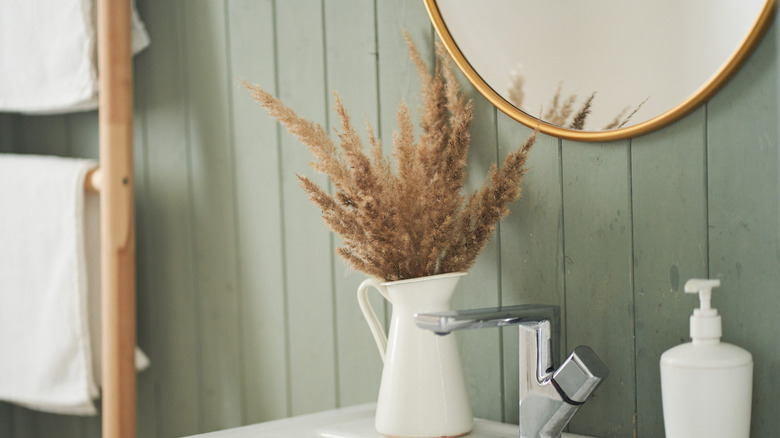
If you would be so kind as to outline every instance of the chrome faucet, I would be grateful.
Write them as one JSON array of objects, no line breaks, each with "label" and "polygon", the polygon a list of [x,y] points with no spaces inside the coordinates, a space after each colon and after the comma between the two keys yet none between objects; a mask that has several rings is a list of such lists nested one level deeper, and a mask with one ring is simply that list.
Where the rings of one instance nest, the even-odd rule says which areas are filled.
[{"label": "chrome faucet", "polygon": [[518,305],[504,307],[466,310],[415,315],[417,325],[443,336],[455,330],[510,326],[519,325],[519,426],[521,438],[558,438],[569,421],[579,408],[608,375],[608,369],[588,346],[578,346],[557,370],[554,364],[558,362],[560,338],[560,309],[555,305]]}]

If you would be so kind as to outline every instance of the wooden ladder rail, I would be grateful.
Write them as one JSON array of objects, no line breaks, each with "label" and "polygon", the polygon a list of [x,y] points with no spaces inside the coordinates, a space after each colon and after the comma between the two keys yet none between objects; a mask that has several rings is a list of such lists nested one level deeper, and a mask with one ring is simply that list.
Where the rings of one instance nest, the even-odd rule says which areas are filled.
[{"label": "wooden ladder rail", "polygon": [[99,189],[101,200],[101,239],[102,363],[102,438],[136,438],[136,378],[134,360],[136,341],[135,260],[135,236],[133,174],[133,101],[130,0],[98,0],[97,5],[99,92],[99,142],[100,168],[98,173],[88,178],[89,184]]}]

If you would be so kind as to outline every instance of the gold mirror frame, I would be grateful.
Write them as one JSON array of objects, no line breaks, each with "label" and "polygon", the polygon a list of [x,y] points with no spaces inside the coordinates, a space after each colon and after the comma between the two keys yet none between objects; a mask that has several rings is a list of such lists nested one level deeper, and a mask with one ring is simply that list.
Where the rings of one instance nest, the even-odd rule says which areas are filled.
[{"label": "gold mirror frame", "polygon": [[774,18],[777,0],[767,0],[762,10],[745,39],[737,50],[713,76],[689,97],[669,110],[651,119],[628,127],[606,131],[578,131],[550,124],[540,120],[524,112],[510,103],[490,87],[474,69],[459,49],[442,18],[436,0],[423,0],[434,27],[441,40],[459,68],[478,91],[503,112],[519,122],[532,128],[539,126],[540,131],[546,134],[565,139],[586,142],[605,142],[637,137],[666,126],[687,115],[709,99],[732,78],[744,63],[761,40]]}]

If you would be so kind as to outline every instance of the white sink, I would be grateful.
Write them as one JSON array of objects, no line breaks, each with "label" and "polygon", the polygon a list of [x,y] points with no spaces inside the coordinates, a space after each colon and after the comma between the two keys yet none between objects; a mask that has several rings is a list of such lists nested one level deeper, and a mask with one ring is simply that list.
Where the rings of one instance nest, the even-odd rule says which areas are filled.
[{"label": "white sink", "polygon": [[[361,405],[294,417],[226,430],[193,436],[201,438],[381,438],[374,428],[375,403]],[[517,425],[501,423],[487,420],[475,419],[474,428],[466,437],[473,438],[504,438],[517,437],[519,433]],[[589,438],[584,436],[564,433],[562,438]]]}]

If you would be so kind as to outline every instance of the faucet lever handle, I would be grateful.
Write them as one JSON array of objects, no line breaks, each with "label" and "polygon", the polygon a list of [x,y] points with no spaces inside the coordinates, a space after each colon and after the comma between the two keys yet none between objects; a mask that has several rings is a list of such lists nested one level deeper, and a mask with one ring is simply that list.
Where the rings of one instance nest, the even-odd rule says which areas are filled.
[{"label": "faucet lever handle", "polygon": [[566,403],[577,406],[583,404],[604,379],[608,376],[609,370],[590,347],[582,345],[576,348],[553,375],[551,382],[562,398]]}]

